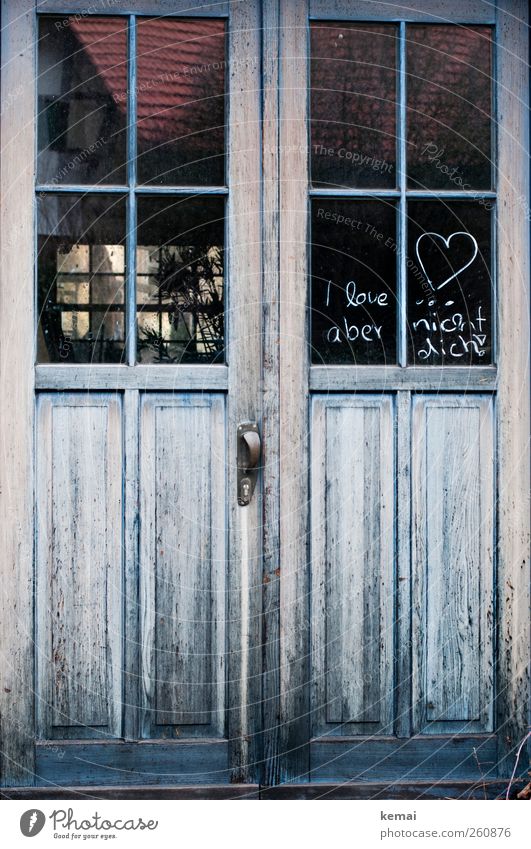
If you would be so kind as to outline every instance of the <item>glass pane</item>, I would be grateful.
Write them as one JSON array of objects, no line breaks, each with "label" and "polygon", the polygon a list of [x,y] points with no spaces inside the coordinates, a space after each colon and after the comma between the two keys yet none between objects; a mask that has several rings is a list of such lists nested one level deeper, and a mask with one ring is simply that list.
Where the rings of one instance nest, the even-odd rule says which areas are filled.
[{"label": "glass pane", "polygon": [[43,183],[62,184],[125,183],[126,144],[127,70],[126,60],[127,32],[125,18],[78,16],[56,18],[44,17],[39,20],[38,130],[38,180]]},{"label": "glass pane", "polygon": [[438,26],[411,25],[407,27],[408,183],[411,188],[450,189],[491,189],[492,67],[492,36],[490,27]]},{"label": "glass pane", "polygon": [[138,304],[138,361],[145,363],[180,363],[223,362],[224,352],[224,199],[197,197],[189,198],[145,197],[138,200],[137,296]]},{"label": "glass pane", "polygon": [[39,308],[38,361],[62,363],[113,363],[122,361],[124,350],[125,201],[121,196],[63,194],[40,196],[38,208],[38,302]]},{"label": "glass pane", "polygon": [[181,185],[224,185],[225,115],[225,23],[219,20],[184,20],[159,18],[139,20],[137,33],[138,79],[137,129],[139,182]]},{"label": "glass pane", "polygon": [[378,364],[396,364],[396,208],[394,204],[384,200],[327,200],[319,199],[312,202],[312,359],[313,363]]},{"label": "glass pane", "polygon": [[393,25],[379,25],[320,22],[311,25],[311,172],[313,186],[329,187],[338,186],[368,188],[375,187],[386,188],[396,186],[396,85],[397,27]]},{"label": "glass pane", "polygon": [[444,203],[440,201],[415,201],[408,204],[408,286],[409,364],[454,365],[488,364],[492,362],[491,204],[486,201]]}]

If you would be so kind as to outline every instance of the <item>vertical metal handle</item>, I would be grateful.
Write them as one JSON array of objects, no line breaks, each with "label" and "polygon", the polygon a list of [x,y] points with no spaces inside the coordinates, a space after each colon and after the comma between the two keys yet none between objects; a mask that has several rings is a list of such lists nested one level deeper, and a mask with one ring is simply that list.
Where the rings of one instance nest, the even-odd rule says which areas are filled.
[{"label": "vertical metal handle", "polygon": [[251,430],[243,431],[242,437],[248,449],[248,459],[246,467],[247,471],[254,469],[258,464],[261,444],[260,437],[257,431]]},{"label": "vertical metal handle", "polygon": [[237,435],[237,490],[238,504],[245,507],[250,503],[256,484],[261,448],[261,442],[257,424],[253,422],[239,424]]}]

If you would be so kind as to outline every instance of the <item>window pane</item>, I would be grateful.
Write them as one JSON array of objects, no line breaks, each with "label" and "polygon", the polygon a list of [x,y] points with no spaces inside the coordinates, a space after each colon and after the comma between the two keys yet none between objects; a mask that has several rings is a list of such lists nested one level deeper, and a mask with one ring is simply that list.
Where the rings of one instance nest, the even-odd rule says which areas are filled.
[{"label": "window pane", "polygon": [[376,200],[349,201],[320,199],[312,201],[312,362],[317,363],[375,364],[396,363],[396,207],[392,202]]},{"label": "window pane", "polygon": [[408,204],[408,292],[409,364],[452,365],[488,364],[492,362],[491,214],[492,203],[485,201],[443,203],[439,201],[415,201]]},{"label": "window pane", "polygon": [[44,183],[60,184],[125,183],[127,82],[126,51],[127,35],[125,18],[95,17],[89,15],[55,18],[44,17],[39,19],[38,136],[38,180]]},{"label": "window pane", "polygon": [[224,352],[224,200],[220,198],[158,198],[139,198],[138,208],[137,288],[138,310],[138,361],[145,363],[178,363],[223,362]]},{"label": "window pane", "polygon": [[491,186],[492,62],[491,28],[487,27],[439,26],[407,26],[408,183],[411,188],[459,189],[468,188],[489,190]]},{"label": "window pane", "polygon": [[77,363],[121,362],[124,350],[125,200],[114,195],[90,195],[65,194],[40,196],[38,208],[38,303],[39,307],[38,362]]},{"label": "window pane", "polygon": [[397,27],[393,25],[379,25],[320,22],[311,25],[311,172],[313,186],[329,187],[338,186],[368,188],[373,187],[388,188],[396,184],[396,81]]},{"label": "window pane", "polygon": [[139,20],[137,33],[138,79],[137,129],[139,182],[146,183],[185,185],[220,185],[224,184],[225,112],[225,23],[219,20],[183,20],[160,18]]}]

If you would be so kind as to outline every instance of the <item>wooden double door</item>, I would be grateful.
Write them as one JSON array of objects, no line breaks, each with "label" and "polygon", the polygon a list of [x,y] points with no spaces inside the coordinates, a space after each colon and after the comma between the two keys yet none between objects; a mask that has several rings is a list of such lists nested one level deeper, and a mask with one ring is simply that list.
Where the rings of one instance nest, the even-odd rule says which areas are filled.
[{"label": "wooden double door", "polygon": [[349,785],[352,793],[375,793],[383,785],[418,785],[445,796],[453,785],[498,782],[510,774],[529,719],[528,400],[528,166],[525,155],[527,71],[525,3],[443,4],[394,5],[336,0],[289,0],[216,4],[142,0],[87,13],[84,1],[3,4],[1,166],[2,521],[3,681],[0,704],[4,786],[206,786]]}]

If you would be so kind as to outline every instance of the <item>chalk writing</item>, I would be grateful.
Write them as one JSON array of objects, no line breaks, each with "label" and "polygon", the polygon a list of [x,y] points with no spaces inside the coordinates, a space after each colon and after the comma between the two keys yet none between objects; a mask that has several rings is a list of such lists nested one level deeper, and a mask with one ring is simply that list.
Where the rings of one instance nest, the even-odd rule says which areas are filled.
[{"label": "chalk writing", "polygon": [[[453,312],[447,309],[455,306],[455,300],[447,300],[439,309],[436,293],[458,278],[472,265],[478,253],[478,244],[473,235],[465,231],[456,231],[446,238],[438,233],[428,232],[421,234],[416,242],[415,248],[418,261],[427,282],[435,296],[427,300],[427,305],[430,311],[427,317],[422,317],[412,322],[412,330],[421,340],[417,345],[416,355],[420,361],[444,357],[454,360],[459,360],[472,354],[480,358],[485,357],[487,334],[484,329],[487,322],[482,311],[482,303],[477,304],[472,316],[459,311]],[[441,276],[439,267],[439,278],[430,270],[429,274],[425,267],[435,246],[438,252],[443,252],[447,266]],[[457,270],[454,270],[449,253],[452,241],[456,237],[461,237],[461,252],[457,264]],[[424,303],[424,299],[414,301],[418,307]],[[465,259],[461,254],[465,245]],[[448,268],[452,268],[452,272],[448,275]],[[426,256],[420,255],[427,251]]]},{"label": "chalk writing", "polygon": [[[447,239],[437,233],[431,232],[423,233],[417,240],[415,248],[418,261],[429,285],[434,290],[440,290],[466,270],[472,263],[475,259],[478,253],[478,245],[476,240],[471,234],[464,231],[459,231],[452,233]],[[448,250],[450,250],[450,243],[456,237],[460,236],[471,242],[471,254],[468,260],[454,271],[441,282],[435,284],[427,273],[423,260],[420,254],[420,247],[423,240],[428,239],[437,244],[437,240],[439,240],[438,247],[441,251],[441,244]]]},{"label": "chalk writing", "polygon": [[434,312],[427,318],[423,318],[413,322],[413,332],[419,331],[428,333],[417,352],[419,359],[424,360],[428,359],[433,355],[460,359],[468,354],[473,353],[480,357],[484,357],[486,352],[485,347],[487,335],[484,331],[486,322],[482,312],[482,306],[478,305],[474,318],[464,317],[462,313],[457,312],[447,318],[441,319],[440,315]]},{"label": "chalk writing", "polygon": [[464,365],[485,364],[492,361],[492,286],[490,274],[491,260],[491,213],[468,202],[414,201],[408,205],[408,254],[413,256],[422,276],[420,281],[408,272],[407,312],[408,322],[408,363],[423,365]]},{"label": "chalk writing", "polygon": [[[365,291],[359,288],[354,280],[350,280],[342,288],[344,310],[357,309],[361,314],[359,319],[351,323],[351,317],[357,319],[357,315],[352,314],[346,315],[341,315],[339,322],[334,323],[329,329],[326,337],[328,342],[332,344],[341,344],[345,342],[354,342],[359,339],[368,343],[382,340],[382,323],[377,324],[367,310],[367,306],[384,308],[388,306],[388,293],[371,290]],[[332,282],[330,279],[326,287],[325,306],[329,307]]]},{"label": "chalk writing", "polygon": [[311,319],[312,361],[316,363],[365,364],[384,364],[396,362],[396,231],[396,207],[387,201],[375,200],[332,200],[316,199],[312,204],[312,246]]}]

